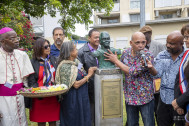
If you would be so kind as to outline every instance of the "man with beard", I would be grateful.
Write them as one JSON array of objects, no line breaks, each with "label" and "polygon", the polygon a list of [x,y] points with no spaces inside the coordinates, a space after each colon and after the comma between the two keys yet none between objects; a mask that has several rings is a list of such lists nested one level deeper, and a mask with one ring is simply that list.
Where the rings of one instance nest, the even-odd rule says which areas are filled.
[{"label": "man with beard", "polygon": [[[173,116],[174,110],[171,104],[174,99],[174,91],[175,79],[177,74],[179,70],[179,66],[180,64],[184,53],[183,40],[184,39],[182,35],[179,31],[175,31],[171,33],[170,33],[167,38],[167,42],[166,44],[167,50],[160,52],[157,56],[155,62],[155,69],[156,69],[158,73],[156,76],[157,78],[161,78],[160,95],[159,103],[158,104],[157,113],[158,125],[161,126],[171,126],[175,123],[174,122]],[[178,126],[176,123],[175,126]]]},{"label": "man with beard", "polygon": [[61,46],[63,42],[65,37],[65,33],[63,29],[64,28],[58,27],[57,27],[53,29],[53,35],[54,43],[55,44],[51,45],[51,50],[50,54],[56,57],[58,57],[60,53]]},{"label": "man with beard", "polygon": [[1,69],[0,76],[0,126],[27,126],[27,119],[25,113],[24,97],[21,95],[17,95],[17,91],[21,89],[22,87],[27,86],[27,79],[28,75],[34,73],[34,71],[29,58],[27,54],[24,52],[16,49],[19,47],[19,37],[18,39],[16,32],[12,29],[7,27],[0,29],[0,40],[1,44],[0,53],[0,71]]}]

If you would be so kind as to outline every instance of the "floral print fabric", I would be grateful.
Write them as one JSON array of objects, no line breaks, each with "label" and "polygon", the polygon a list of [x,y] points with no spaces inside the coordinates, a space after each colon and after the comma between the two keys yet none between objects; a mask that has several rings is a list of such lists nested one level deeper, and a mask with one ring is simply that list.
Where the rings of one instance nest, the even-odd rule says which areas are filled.
[{"label": "floral print fabric", "polygon": [[179,66],[181,62],[183,55],[185,51],[183,51],[173,62],[173,60],[169,52],[168,53],[166,49],[165,51],[160,52],[157,56],[155,62],[155,69],[156,69],[158,73],[155,77],[157,78],[161,78],[160,96],[161,100],[166,104],[168,104],[170,105],[174,99],[174,92],[175,80],[177,75],[179,71]]},{"label": "floral print fabric", "polygon": [[[131,54],[131,48],[127,48],[129,49],[124,50],[122,55],[121,58],[121,62],[130,67],[129,72],[129,74],[125,74],[125,84],[124,82],[123,87],[126,103],[130,105],[142,105],[148,103],[154,98],[153,95],[153,76],[152,76],[147,68],[142,67],[141,62],[142,59],[140,55],[138,55],[134,57]],[[146,49],[144,49],[145,55],[148,60],[151,60],[152,64],[154,63],[154,59],[152,54]]]}]

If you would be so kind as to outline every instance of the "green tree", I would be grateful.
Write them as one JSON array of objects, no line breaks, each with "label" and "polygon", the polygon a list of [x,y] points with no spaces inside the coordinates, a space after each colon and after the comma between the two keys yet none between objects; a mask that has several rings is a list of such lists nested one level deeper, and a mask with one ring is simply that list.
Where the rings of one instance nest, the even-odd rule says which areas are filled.
[{"label": "green tree", "polygon": [[72,35],[72,39],[75,40],[79,40],[80,38],[80,36],[73,34]]},{"label": "green tree", "polygon": [[56,12],[60,12],[61,17],[63,17],[58,21],[65,30],[68,36],[71,36],[71,32],[75,32],[75,23],[78,23],[85,24],[86,28],[89,27],[87,26],[93,22],[90,19],[91,15],[92,17],[93,10],[95,11],[103,9],[105,9],[107,15],[110,12],[114,5],[113,0],[2,0],[4,1],[0,1],[0,13],[2,14],[6,14],[7,7],[8,8],[14,8],[19,11],[24,11],[28,14],[34,17],[41,17],[45,14],[49,13],[52,17],[55,16]]},{"label": "green tree", "polygon": [[5,27],[10,27],[14,29],[19,37],[20,37],[20,47],[28,51],[28,49],[31,49],[32,48],[32,44],[34,41],[33,36],[34,38],[33,30],[31,22],[26,16],[24,12],[21,12],[13,8],[7,8],[6,10],[6,14],[2,15],[0,12],[0,28]]}]

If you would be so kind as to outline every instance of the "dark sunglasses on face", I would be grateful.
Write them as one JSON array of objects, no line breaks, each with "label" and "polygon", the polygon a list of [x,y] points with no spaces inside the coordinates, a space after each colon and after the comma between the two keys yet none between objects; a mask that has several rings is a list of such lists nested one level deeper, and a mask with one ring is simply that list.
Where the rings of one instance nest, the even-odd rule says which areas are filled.
[{"label": "dark sunglasses on face", "polygon": [[46,49],[50,48],[50,45],[46,45],[45,44],[44,49]]}]

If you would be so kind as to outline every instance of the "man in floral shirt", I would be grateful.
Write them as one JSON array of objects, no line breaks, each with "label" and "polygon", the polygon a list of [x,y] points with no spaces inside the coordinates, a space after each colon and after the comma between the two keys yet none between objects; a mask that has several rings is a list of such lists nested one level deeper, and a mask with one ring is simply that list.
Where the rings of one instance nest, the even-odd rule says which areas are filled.
[{"label": "man in floral shirt", "polygon": [[[107,58],[106,60],[109,60],[117,65],[125,74],[125,82],[123,86],[126,104],[127,117],[127,121],[129,126],[134,126],[138,125],[139,119],[139,111],[140,111],[145,126],[154,126],[154,109],[153,82],[153,75],[156,75],[157,73],[155,69],[152,64],[153,64],[153,56],[146,48],[145,50],[146,40],[144,34],[140,32],[135,32],[132,36],[130,43],[131,47],[131,48],[126,49],[123,53],[121,57],[121,61],[118,60],[116,54],[115,56],[112,52],[108,53],[104,53]],[[139,52],[141,52],[139,51],[143,50],[146,58],[147,63],[147,67],[143,67],[143,62],[144,62]]]}]

